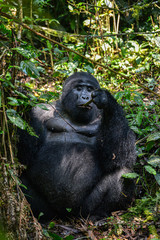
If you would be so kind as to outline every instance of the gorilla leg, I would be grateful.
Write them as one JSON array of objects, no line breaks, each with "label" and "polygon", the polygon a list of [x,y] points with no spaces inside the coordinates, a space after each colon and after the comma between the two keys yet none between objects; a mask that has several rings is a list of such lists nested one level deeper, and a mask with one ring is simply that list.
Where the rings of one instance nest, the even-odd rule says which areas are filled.
[{"label": "gorilla leg", "polygon": [[109,214],[113,211],[115,211],[119,209],[125,209],[132,199],[133,194],[134,190],[134,185],[133,180],[120,178],[125,173],[129,172],[129,170],[125,168],[124,169],[118,170],[104,177],[96,186],[92,191],[90,195],[87,198],[82,208],[82,214],[84,214],[84,216],[90,215],[96,219],[96,216],[100,217],[104,217]]}]

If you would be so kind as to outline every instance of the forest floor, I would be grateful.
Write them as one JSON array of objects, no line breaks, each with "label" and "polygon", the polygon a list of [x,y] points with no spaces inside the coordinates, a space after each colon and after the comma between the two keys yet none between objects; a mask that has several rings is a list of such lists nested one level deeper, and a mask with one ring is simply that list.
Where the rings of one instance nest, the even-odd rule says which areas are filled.
[{"label": "forest floor", "polygon": [[48,226],[42,224],[42,226],[45,230],[44,229],[44,234],[49,237],[49,236],[53,239],[60,240],[64,239],[68,240],[77,239],[75,240],[85,239],[98,240],[102,240],[106,239],[111,240],[115,239],[116,240],[147,240],[153,239],[156,240],[160,239],[160,219],[155,223],[154,221],[139,217],[133,217],[128,219],[127,215],[128,211],[117,211],[112,213],[110,217],[103,219],[94,223],[91,221],[81,218],[77,219],[73,218],[66,220],[57,219],[53,219]]}]

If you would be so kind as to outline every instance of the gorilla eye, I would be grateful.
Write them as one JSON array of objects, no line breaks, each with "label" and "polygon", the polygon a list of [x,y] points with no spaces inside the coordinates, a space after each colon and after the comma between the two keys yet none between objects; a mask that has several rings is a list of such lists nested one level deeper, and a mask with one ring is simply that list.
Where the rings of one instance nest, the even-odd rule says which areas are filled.
[{"label": "gorilla eye", "polygon": [[77,91],[81,91],[82,90],[82,86],[78,86],[76,87]]},{"label": "gorilla eye", "polygon": [[93,87],[87,87],[88,92],[89,92],[93,91]]}]

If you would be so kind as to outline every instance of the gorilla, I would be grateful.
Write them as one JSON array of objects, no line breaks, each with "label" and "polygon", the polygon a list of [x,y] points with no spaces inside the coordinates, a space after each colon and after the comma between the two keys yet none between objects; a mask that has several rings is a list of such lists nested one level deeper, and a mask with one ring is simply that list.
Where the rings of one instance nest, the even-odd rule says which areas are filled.
[{"label": "gorilla", "polygon": [[18,150],[18,157],[21,162],[27,166],[21,177],[23,184],[28,188],[23,190],[27,198],[36,217],[42,211],[46,220],[53,218],[55,216],[63,217],[68,215],[88,217],[89,216],[94,219],[99,219],[108,215],[113,211],[126,208],[133,198],[134,190],[134,181],[122,177],[122,175],[131,171],[136,159],[135,146],[135,135],[129,127],[122,108],[108,91],[101,89],[97,80],[91,74],[84,72],[76,72],[65,81],[61,98],[57,101],[50,104],[43,104],[43,107],[36,106],[31,110],[30,117],[30,124],[35,131],[38,137],[31,136],[25,130],[20,135]]}]

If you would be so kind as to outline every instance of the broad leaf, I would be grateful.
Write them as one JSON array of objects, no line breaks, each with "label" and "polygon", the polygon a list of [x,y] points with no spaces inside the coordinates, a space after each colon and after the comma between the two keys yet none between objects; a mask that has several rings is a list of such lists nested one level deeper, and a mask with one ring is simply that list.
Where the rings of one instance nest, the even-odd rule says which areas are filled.
[{"label": "broad leaf", "polygon": [[151,174],[156,175],[157,174],[155,170],[155,168],[154,170],[151,166],[147,165],[148,166],[145,166],[146,171],[150,173]]},{"label": "broad leaf", "polygon": [[75,239],[75,237],[71,235],[70,235],[66,237],[65,236],[65,240],[71,240]]},{"label": "broad leaf", "polygon": [[140,176],[136,173],[125,173],[127,174],[123,174],[122,177],[127,178],[132,178],[130,179],[135,178],[139,177]]},{"label": "broad leaf", "polygon": [[158,184],[160,185],[160,174],[157,174],[154,176]]},{"label": "broad leaf", "polygon": [[32,77],[39,77],[40,75],[38,70],[34,63],[29,60],[24,60],[26,61],[22,61],[20,64],[20,67],[23,72],[27,75],[31,76]]},{"label": "broad leaf", "polygon": [[45,104],[38,104],[35,106],[37,106],[42,109],[45,110],[49,111],[47,110],[49,110],[46,106]]},{"label": "broad leaf", "polygon": [[8,97],[9,100],[12,100],[7,103],[11,105],[14,106],[19,106],[20,105],[17,99],[12,97]]},{"label": "broad leaf", "polygon": [[9,109],[6,111],[7,115],[7,116],[12,123],[18,127],[24,130],[25,128],[26,130],[26,124],[24,120],[18,115],[16,111],[12,109]]},{"label": "broad leaf", "polygon": [[143,116],[143,112],[141,111],[139,112],[138,113],[136,117],[136,121],[138,126],[140,126],[142,122]]},{"label": "broad leaf", "polygon": [[160,156],[152,156],[148,161],[149,164],[155,167],[160,167]]},{"label": "broad leaf", "polygon": [[29,59],[32,58],[36,57],[36,54],[33,52],[32,52],[29,50],[19,47],[15,48],[12,48],[12,50],[15,50],[20,54],[25,57]]},{"label": "broad leaf", "polygon": [[159,139],[160,139],[160,132],[157,132],[152,134],[147,138],[147,142],[151,141],[155,141]]},{"label": "broad leaf", "polygon": [[53,228],[55,225],[55,223],[51,221],[49,224],[49,228]]},{"label": "broad leaf", "polygon": [[135,126],[131,126],[131,129],[136,133],[140,135],[143,133],[140,129],[137,129],[139,128]]}]

